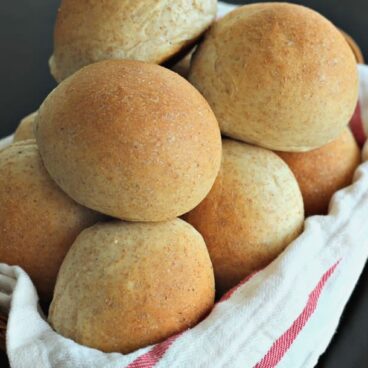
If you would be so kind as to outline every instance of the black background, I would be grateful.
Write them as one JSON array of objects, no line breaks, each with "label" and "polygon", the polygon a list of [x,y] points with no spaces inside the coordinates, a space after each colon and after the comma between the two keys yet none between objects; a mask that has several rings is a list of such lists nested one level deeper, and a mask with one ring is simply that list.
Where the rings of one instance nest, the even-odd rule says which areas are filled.
[{"label": "black background", "polygon": [[[16,0],[10,1],[0,0],[0,138],[13,132],[21,118],[37,109],[41,102],[55,85],[53,80],[48,71],[48,59],[52,52],[52,31],[59,0]],[[359,368],[368,367],[368,271],[367,266],[345,311],[339,328],[329,348],[320,360],[318,367],[339,368]],[[313,0],[311,1],[293,1],[296,3],[303,4],[317,10],[333,21],[336,25],[349,33],[355,39],[362,49],[366,60],[368,60],[368,0]],[[0,366],[5,367],[5,355],[0,353]],[[231,2],[240,4],[249,2],[235,0]]]}]

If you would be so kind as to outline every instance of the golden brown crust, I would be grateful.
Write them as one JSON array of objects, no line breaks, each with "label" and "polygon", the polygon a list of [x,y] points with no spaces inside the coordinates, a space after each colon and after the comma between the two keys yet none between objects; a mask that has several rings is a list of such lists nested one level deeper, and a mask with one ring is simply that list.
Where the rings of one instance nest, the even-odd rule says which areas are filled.
[{"label": "golden brown crust", "polygon": [[338,190],[351,184],[354,172],[361,160],[359,147],[348,127],[339,138],[328,144],[318,149],[303,153],[296,153],[276,152],[288,165],[293,172],[299,184],[303,196],[306,216],[321,214],[326,214],[331,197]]},{"label": "golden brown crust", "polygon": [[82,232],[73,245],[64,261],[58,276],[54,299],[50,307],[49,320],[57,332],[82,344],[108,352],[120,352],[127,353],[151,344],[159,342],[174,334],[191,327],[207,314],[214,304],[214,279],[212,266],[204,241],[200,234],[188,224],[178,218],[165,223],[132,223],[114,222],[97,225]]},{"label": "golden brown crust", "polygon": [[356,105],[358,93],[358,82],[356,62],[353,54],[342,35],[330,22],[314,11],[298,5],[282,3],[265,3],[247,5],[237,9],[215,23],[207,34],[203,43],[198,47],[193,59],[189,79],[206,98],[216,114],[223,134],[228,136],[271,149],[286,151],[306,151],[326,144],[339,136],[347,125]]},{"label": "golden brown crust", "polygon": [[82,207],[67,197],[56,185],[48,175],[42,164],[35,141],[19,141],[0,152],[0,261],[12,265],[19,265],[29,274],[37,289],[42,300],[47,301],[51,300],[53,290],[58,270],[66,253],[78,234],[85,228],[92,225],[101,217],[92,211]]},{"label": "golden brown crust", "polygon": [[35,139],[34,133],[33,130],[33,123],[37,114],[37,112],[33,112],[22,119],[14,134],[14,138],[13,141],[15,142],[23,140],[34,139]]},{"label": "golden brown crust", "polygon": [[223,159],[220,172],[210,193],[196,208],[183,217],[198,230],[204,238],[207,245],[214,268],[216,281],[216,290],[222,293],[234,286],[251,273],[262,268],[272,261],[291,241],[299,235],[303,227],[304,214],[302,198],[297,182],[287,165],[272,152],[267,150],[231,140],[223,140]]},{"label": "golden brown crust", "polygon": [[36,123],[36,138],[46,167],[53,178],[63,190],[79,203],[103,213],[126,220],[149,221],[161,221],[174,218],[192,209],[207,195],[216,177],[221,162],[221,138],[216,118],[204,98],[185,80],[172,71],[156,65],[127,60],[101,62],[86,67],[59,85],[48,97],[40,108]]},{"label": "golden brown crust", "polygon": [[193,43],[209,26],[216,17],[217,1],[213,0],[201,0],[197,1],[185,0],[173,0],[169,2],[162,0],[110,0],[102,2],[98,0],[63,0],[57,16],[54,34],[54,53],[50,60],[51,71],[55,79],[59,82],[86,65],[103,60],[112,59],[131,59],[160,64],[167,60],[184,48]]}]

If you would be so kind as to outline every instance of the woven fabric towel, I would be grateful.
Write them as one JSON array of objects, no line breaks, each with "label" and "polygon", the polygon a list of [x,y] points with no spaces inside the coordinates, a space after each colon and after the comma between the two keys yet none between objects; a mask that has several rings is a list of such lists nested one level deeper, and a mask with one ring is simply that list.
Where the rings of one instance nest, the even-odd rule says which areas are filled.
[{"label": "woven fabric towel", "polygon": [[[39,309],[37,293],[30,279],[21,268],[0,264],[0,307],[2,311],[9,311],[7,334],[7,347],[10,363],[13,368],[103,368],[174,368],[243,367],[268,368],[272,367],[305,368],[314,366],[330,341],[338,325],[341,314],[354,288],[368,256],[368,162],[361,164],[355,175],[354,184],[334,195],[328,216],[315,216],[306,220],[304,232],[269,266],[248,278],[224,297],[214,308],[210,315],[197,326],[163,342],[126,355],[116,353],[108,354],[82,346],[55,333],[48,324]],[[361,85],[360,94],[360,105],[350,125],[362,144],[368,130],[368,67],[360,66]],[[0,147],[9,144],[11,137],[0,143]],[[365,154],[368,161],[368,146]]]}]

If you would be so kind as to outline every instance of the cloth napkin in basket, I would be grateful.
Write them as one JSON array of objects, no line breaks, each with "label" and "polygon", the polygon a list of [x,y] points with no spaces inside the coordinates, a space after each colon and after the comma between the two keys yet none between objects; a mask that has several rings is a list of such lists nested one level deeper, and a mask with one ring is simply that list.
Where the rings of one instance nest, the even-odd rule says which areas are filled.
[{"label": "cloth napkin in basket", "polygon": [[270,265],[252,277],[217,304],[210,315],[196,327],[159,344],[125,355],[115,353],[107,354],[80,345],[55,333],[44,319],[39,310],[37,293],[27,274],[19,268],[0,264],[0,305],[3,310],[10,308],[7,333],[7,348],[11,367],[64,368],[123,368],[180,367],[184,368],[209,367],[253,367],[262,368],[275,367],[302,368],[313,367],[327,346],[335,331],[344,307],[359,277],[368,255],[368,161],[356,171],[355,184],[339,192],[334,197],[329,215],[311,217],[306,221],[304,233],[287,248],[285,252]]},{"label": "cloth napkin in basket", "polygon": [[[0,264],[0,309],[9,311],[7,334],[7,349],[11,368],[125,368],[215,368],[219,367],[266,368],[274,367],[295,368],[306,368],[315,366],[319,357],[325,350],[337,328],[343,310],[356,284],[368,256],[368,162],[361,165],[355,174],[354,184],[336,193],[331,202],[329,216],[314,216],[306,220],[304,233],[290,245],[274,262],[245,281],[226,295],[214,308],[208,317],[195,327],[165,341],[127,355],[112,353],[108,354],[82,346],[59,335],[51,329],[38,308],[38,296],[30,279],[21,268]],[[360,66],[361,85],[360,94],[360,105],[350,124],[358,140],[362,143],[368,130],[368,67]],[[0,147],[10,143],[11,137],[0,143]],[[368,160],[368,146],[365,159]]]}]

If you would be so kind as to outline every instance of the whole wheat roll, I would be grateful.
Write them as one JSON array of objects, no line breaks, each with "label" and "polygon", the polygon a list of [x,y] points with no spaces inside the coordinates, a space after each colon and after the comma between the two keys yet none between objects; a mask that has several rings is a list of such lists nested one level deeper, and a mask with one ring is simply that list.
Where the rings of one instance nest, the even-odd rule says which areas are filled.
[{"label": "whole wheat roll", "polygon": [[194,226],[204,237],[214,268],[216,284],[216,290],[221,294],[233,287],[250,274],[266,266],[283,251],[286,246],[300,234],[303,228],[304,215],[303,202],[299,187],[293,174],[284,162],[273,152],[243,143],[230,140],[223,140],[223,157],[220,172],[208,196],[194,209],[184,216],[184,219]]},{"label": "whole wheat roll", "polygon": [[203,43],[198,47],[191,64],[189,79],[206,98],[217,116],[222,133],[227,136],[274,150],[287,151],[307,151],[324,145],[336,138],[342,133],[353,113],[357,102],[358,90],[358,78],[356,62],[353,53],[339,30],[325,18],[313,10],[295,4],[279,3],[262,3],[248,5],[238,8],[215,23],[206,35]]},{"label": "whole wheat roll", "polygon": [[330,200],[333,194],[337,191],[351,184],[355,170],[361,161],[361,152],[350,130],[346,128],[342,135],[330,143],[317,149],[308,152],[296,153],[276,152],[288,165],[294,174],[300,187],[303,197],[306,216],[327,213]]},{"label": "whole wheat roll", "polygon": [[136,61],[118,60],[96,63],[84,68],[63,82],[49,95],[41,106],[36,121],[35,133],[44,163],[51,176],[64,191],[79,203],[103,213],[125,220],[140,221],[162,221],[174,218],[192,209],[206,196],[213,184],[219,169],[221,158],[221,139],[218,124],[212,110],[199,92],[184,79],[175,73],[160,66]]},{"label": "whole wheat roll", "polygon": [[211,262],[202,236],[190,225],[178,218],[167,222],[157,223],[134,223],[114,222],[96,225],[82,232],[73,245],[63,263],[58,276],[54,298],[50,308],[49,321],[57,332],[82,344],[107,352],[117,352],[128,353],[148,345],[159,342],[194,325],[209,312],[214,302],[214,277]]},{"label": "whole wheat roll", "polygon": [[37,114],[37,111],[28,115],[21,120],[14,134],[14,137],[13,141],[15,142],[23,140],[34,139],[36,139],[35,138],[33,130],[33,125],[35,118]]},{"label": "whole wheat roll", "polygon": [[57,274],[63,259],[76,237],[83,229],[96,223],[102,216],[93,211],[79,205],[71,199],[52,181],[44,167],[34,140],[26,140],[15,143],[0,152],[0,262],[22,267],[32,279],[42,300],[46,302],[51,300]]},{"label": "whole wheat roll", "polygon": [[102,2],[98,0],[62,0],[57,16],[54,33],[54,51],[50,61],[51,73],[59,82],[86,65],[106,59],[132,59],[161,64],[193,43],[209,26],[215,18],[217,9],[217,0],[173,0],[169,2],[162,0],[107,0]]}]

